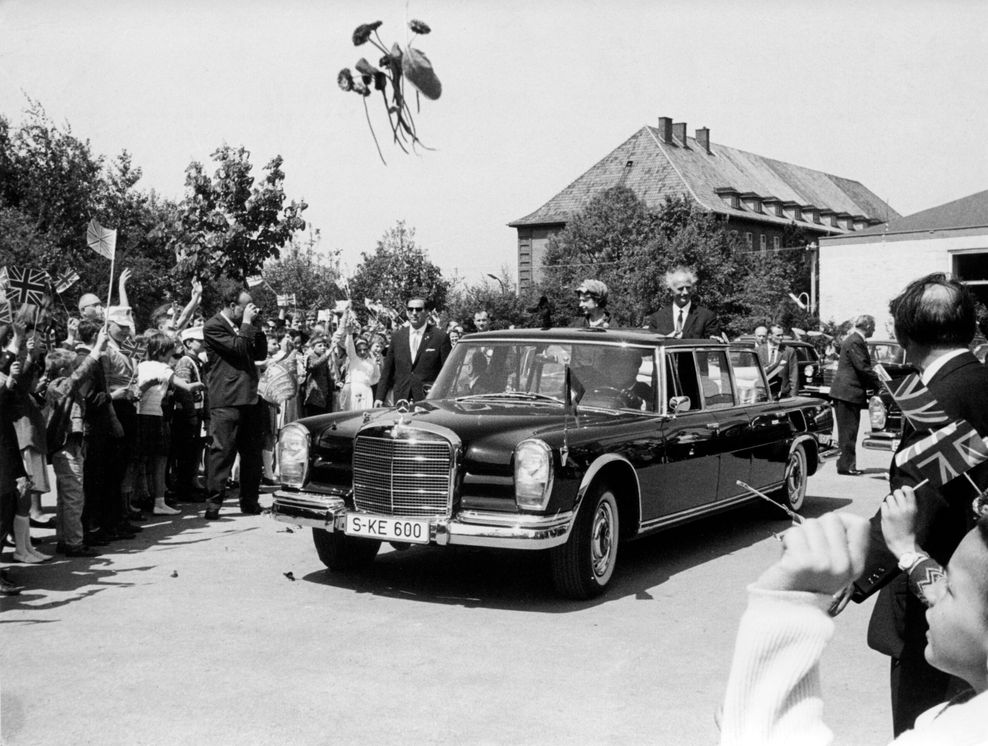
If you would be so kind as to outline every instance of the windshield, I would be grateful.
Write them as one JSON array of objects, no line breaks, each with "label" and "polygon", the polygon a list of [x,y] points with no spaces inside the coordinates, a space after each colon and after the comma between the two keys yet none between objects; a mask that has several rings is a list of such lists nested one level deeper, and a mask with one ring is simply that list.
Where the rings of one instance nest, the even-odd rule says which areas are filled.
[{"label": "windshield", "polygon": [[905,355],[903,350],[900,345],[895,342],[869,342],[869,347],[873,361],[873,363],[896,363],[900,364],[905,363]]},{"label": "windshield", "polygon": [[556,343],[526,341],[474,342],[465,340],[456,345],[428,395],[427,399],[467,398],[507,398],[564,402],[565,370],[568,364],[571,370],[571,387],[582,406],[655,411],[657,382],[653,348],[614,344]]}]

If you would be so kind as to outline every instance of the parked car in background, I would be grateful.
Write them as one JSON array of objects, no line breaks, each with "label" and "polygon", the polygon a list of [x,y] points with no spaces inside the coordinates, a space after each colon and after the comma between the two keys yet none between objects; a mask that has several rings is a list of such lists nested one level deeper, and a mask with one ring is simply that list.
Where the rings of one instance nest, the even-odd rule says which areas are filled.
[{"label": "parked car in background", "polygon": [[519,329],[465,335],[454,348],[425,401],[389,409],[338,413],[299,420],[281,429],[278,446],[281,488],[274,493],[273,518],[311,527],[317,555],[330,570],[343,571],[371,564],[382,542],[548,551],[555,587],[566,597],[587,598],[603,592],[610,585],[622,543],[758,499],[737,482],[751,484],[796,511],[805,503],[807,480],[831,449],[832,414],[828,402],[807,396],[771,402],[762,366],[751,348],[703,340],[675,340],[641,329]]},{"label": "parked car in background", "polygon": [[[794,389],[794,395],[828,397],[829,385],[825,385],[824,376],[824,365],[819,352],[815,345],[810,342],[789,337],[784,337],[781,344],[781,348],[791,348],[795,350],[797,358],[799,379]],[[736,340],[737,343],[754,344],[756,339],[750,335],[743,335]]]}]

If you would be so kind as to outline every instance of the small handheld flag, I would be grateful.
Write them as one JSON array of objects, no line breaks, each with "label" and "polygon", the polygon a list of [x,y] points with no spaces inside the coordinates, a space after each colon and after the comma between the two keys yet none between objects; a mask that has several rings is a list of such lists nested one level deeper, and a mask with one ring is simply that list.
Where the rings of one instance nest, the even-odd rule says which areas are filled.
[{"label": "small handheld flag", "polygon": [[919,375],[914,373],[906,377],[894,389],[891,379],[882,378],[882,373],[888,374],[883,369],[879,372],[876,365],[876,371],[886,388],[900,407],[903,414],[917,429],[928,430],[945,425],[951,420],[929,391],[923,384]]},{"label": "small handheld flag", "polygon": [[249,288],[253,288],[265,283],[263,276],[259,275],[246,276],[246,282]]},{"label": "small handheld flag", "polygon": [[75,270],[67,270],[58,276],[55,281],[55,292],[61,294],[67,291],[81,279],[80,275]]},{"label": "small handheld flag", "polygon": [[117,234],[116,229],[108,229],[103,227],[93,218],[88,225],[87,230],[87,245],[97,253],[105,258],[113,260],[115,255],[115,249]]},{"label": "small handheld flag", "polygon": [[988,459],[988,439],[981,436],[970,423],[964,420],[959,420],[939,429],[895,455],[895,462],[898,467],[912,466],[926,476],[935,487],[940,487]]},{"label": "small handheld flag", "polygon": [[21,305],[27,303],[39,306],[45,305],[45,298],[48,294],[50,278],[47,272],[39,269],[29,268],[7,267],[7,294],[12,304]]}]

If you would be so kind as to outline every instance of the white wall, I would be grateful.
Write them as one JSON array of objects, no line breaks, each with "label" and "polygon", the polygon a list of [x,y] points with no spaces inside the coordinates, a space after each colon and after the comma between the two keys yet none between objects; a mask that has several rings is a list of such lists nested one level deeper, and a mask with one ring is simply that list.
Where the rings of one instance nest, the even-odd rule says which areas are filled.
[{"label": "white wall", "polygon": [[975,249],[988,249],[988,229],[968,235],[951,235],[949,231],[932,234],[912,234],[908,236],[870,237],[868,243],[857,239],[820,240],[819,278],[820,292],[820,319],[840,323],[857,315],[866,313],[876,317],[876,338],[891,337],[891,321],[888,311],[888,301],[914,279],[932,272],[952,272],[951,252]]}]

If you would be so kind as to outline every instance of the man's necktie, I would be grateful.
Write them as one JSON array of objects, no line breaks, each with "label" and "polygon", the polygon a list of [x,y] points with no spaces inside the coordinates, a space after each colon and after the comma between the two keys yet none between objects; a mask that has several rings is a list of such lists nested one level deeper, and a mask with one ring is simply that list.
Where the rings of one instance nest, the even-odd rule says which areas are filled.
[{"label": "man's necktie", "polygon": [[683,332],[683,318],[684,314],[683,309],[680,309],[679,312],[676,324],[675,332]]}]

